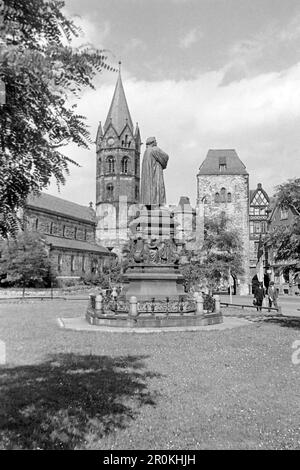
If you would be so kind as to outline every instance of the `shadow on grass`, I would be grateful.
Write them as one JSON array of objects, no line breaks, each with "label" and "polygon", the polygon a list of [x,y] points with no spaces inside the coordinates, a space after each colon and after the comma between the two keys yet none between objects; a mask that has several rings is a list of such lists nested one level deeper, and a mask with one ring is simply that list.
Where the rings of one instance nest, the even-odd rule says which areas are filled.
[{"label": "shadow on grass", "polygon": [[270,323],[275,324],[279,326],[284,327],[298,329],[300,330],[300,318],[298,317],[269,317],[271,318],[264,317],[262,321],[266,323]]},{"label": "shadow on grass", "polygon": [[92,443],[97,443],[101,437],[119,428],[125,428],[137,415],[141,406],[146,405],[155,406],[156,393],[151,393],[147,387],[147,381],[159,375],[144,370],[146,356],[126,356],[122,357],[98,356],[88,356],[72,354],[57,354],[42,364],[0,368],[0,449],[66,449],[83,448]]}]

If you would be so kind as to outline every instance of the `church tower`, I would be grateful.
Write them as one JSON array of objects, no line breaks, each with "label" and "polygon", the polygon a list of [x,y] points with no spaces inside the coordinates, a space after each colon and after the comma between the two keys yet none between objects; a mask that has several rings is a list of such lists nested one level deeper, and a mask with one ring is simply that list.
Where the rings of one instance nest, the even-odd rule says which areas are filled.
[{"label": "church tower", "polygon": [[97,241],[109,248],[113,248],[115,252],[120,252],[123,244],[127,241],[127,229],[128,207],[139,203],[140,171],[140,154],[141,140],[138,123],[134,129],[122,82],[120,67],[119,73],[111,105],[103,129],[100,121],[96,139],[97,168],[96,181],[96,212],[98,221],[97,230]]}]

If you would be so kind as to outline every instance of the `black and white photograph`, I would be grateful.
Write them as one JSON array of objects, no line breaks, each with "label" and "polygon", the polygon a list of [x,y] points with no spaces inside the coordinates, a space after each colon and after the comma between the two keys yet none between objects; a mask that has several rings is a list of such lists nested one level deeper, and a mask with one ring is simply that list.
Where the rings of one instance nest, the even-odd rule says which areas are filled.
[{"label": "black and white photograph", "polygon": [[73,450],[92,451],[95,465],[132,468],[151,465],[193,468],[203,462],[201,451],[292,451],[300,448],[300,0],[0,0],[0,451]]}]

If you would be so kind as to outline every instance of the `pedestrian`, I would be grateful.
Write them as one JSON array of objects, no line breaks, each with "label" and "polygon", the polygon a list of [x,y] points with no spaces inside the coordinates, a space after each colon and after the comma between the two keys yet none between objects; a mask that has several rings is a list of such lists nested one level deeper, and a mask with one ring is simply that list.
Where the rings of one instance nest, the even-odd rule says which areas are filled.
[{"label": "pedestrian", "polygon": [[275,288],[274,283],[275,282],[271,281],[268,290],[269,309],[268,311],[270,312],[270,309],[274,303],[274,308],[278,308],[278,302],[277,304],[278,294],[278,290]]},{"label": "pedestrian", "polygon": [[265,290],[262,282],[260,282],[254,293],[255,303],[257,311],[262,311],[262,306],[263,300],[265,296]]}]

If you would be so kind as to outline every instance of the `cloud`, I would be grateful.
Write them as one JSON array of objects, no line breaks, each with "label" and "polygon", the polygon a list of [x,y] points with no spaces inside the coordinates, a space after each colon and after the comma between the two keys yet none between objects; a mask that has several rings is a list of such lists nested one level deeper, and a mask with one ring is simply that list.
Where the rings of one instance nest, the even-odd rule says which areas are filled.
[{"label": "cloud", "polygon": [[87,16],[71,15],[70,14],[67,16],[71,16],[76,26],[78,26],[81,30],[78,37],[72,39],[72,45],[75,47],[79,47],[87,44],[100,49],[104,48],[104,44],[111,32],[111,25],[110,21],[106,20],[99,24],[94,23]]},{"label": "cloud", "polygon": [[235,43],[228,51],[228,60],[222,85],[225,85],[235,80],[239,80],[244,77],[249,77],[257,75],[263,71],[280,70],[285,68],[298,60],[298,52],[300,45],[300,15],[296,15],[285,27],[280,27],[277,22],[272,22],[263,30],[249,38],[245,38]]},{"label": "cloud", "polygon": [[[170,156],[169,164],[165,174],[168,203],[177,203],[181,195],[188,195],[195,204],[196,194],[196,174],[209,148],[235,148],[250,173],[250,187],[255,187],[258,181],[271,193],[274,185],[300,174],[300,62],[282,72],[266,73],[221,86],[226,70],[205,73],[192,80],[162,80],[154,82],[138,81],[123,70],[123,83],[133,121],[139,121],[143,143],[149,135],[156,135],[159,144]],[[81,164],[82,168],[73,168],[61,196],[76,202],[88,204],[90,200],[95,200],[95,148],[85,152],[73,146],[68,149],[69,155]],[[115,76],[111,76],[113,83],[103,85],[96,91],[86,92],[79,106],[79,112],[86,115],[91,126],[92,135],[95,136],[99,120],[105,121],[114,90]],[[51,187],[52,194],[57,194],[55,187]]]},{"label": "cloud", "polygon": [[179,40],[179,44],[180,48],[185,49],[189,48],[191,46],[196,43],[201,36],[201,32],[196,28],[194,28],[188,32]]}]

